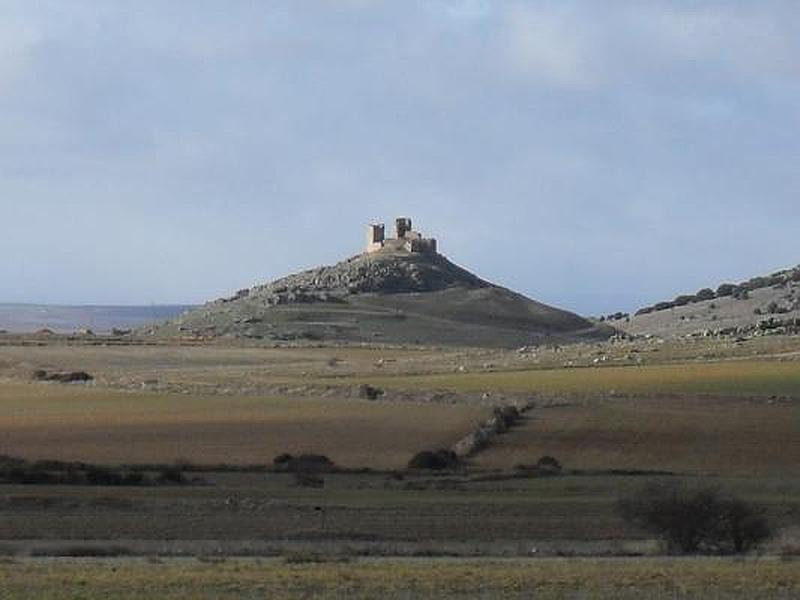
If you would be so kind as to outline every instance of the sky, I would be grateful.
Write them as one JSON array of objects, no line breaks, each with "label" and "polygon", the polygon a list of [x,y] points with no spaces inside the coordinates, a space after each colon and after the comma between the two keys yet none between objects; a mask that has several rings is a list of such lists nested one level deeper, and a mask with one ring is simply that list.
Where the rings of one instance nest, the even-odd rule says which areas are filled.
[{"label": "sky", "polygon": [[438,238],[442,253],[481,276],[545,302],[591,315],[635,308],[729,280],[737,281],[800,262],[800,1],[677,1],[299,0],[69,0],[0,0],[0,302],[103,304],[196,303],[315,265],[332,263],[361,251],[367,223],[408,215],[422,232]]}]

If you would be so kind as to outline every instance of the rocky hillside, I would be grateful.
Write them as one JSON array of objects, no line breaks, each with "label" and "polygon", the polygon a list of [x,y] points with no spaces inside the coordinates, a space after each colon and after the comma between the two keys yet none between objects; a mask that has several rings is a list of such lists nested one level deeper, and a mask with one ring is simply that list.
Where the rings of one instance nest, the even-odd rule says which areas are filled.
[{"label": "rocky hillside", "polygon": [[596,326],[577,315],[542,304],[483,280],[438,254],[381,251],[373,254],[363,254],[333,265],[313,269],[240,291],[231,297],[213,301],[149,332],[158,336],[222,337],[280,341],[305,340],[339,342],[374,342],[435,345],[516,346],[538,343],[545,340],[566,340],[609,336],[610,328]]},{"label": "rocky hillside", "polygon": [[332,266],[324,266],[294,274],[254,288],[242,290],[228,301],[247,297],[258,298],[272,305],[291,303],[336,300],[353,294],[374,293],[419,293],[439,291],[453,287],[472,289],[488,287],[488,283],[454,264],[441,255],[402,253],[361,254]]},{"label": "rocky hillside", "polygon": [[609,323],[628,333],[640,335],[653,335],[661,337],[690,336],[751,336],[800,332],[800,266],[779,271],[766,276],[755,277],[741,283],[723,283],[714,288],[705,288],[693,294],[683,294],[670,301],[664,301],[640,309],[632,317],[622,314],[613,315]]}]

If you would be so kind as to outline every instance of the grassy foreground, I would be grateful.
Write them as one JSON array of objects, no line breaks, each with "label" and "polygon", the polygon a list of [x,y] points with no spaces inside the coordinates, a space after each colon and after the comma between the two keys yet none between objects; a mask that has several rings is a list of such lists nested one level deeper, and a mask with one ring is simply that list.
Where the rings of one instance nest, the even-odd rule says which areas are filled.
[{"label": "grassy foreground", "polygon": [[409,559],[367,560],[350,563],[314,563],[289,564],[281,560],[231,560],[220,562],[203,562],[195,560],[144,561],[115,559],[78,561],[74,560],[30,560],[0,563],[0,598],[78,599],[111,598],[151,599],[244,598],[454,598],[458,597],[481,598],[793,598],[800,594],[800,570],[796,561],[699,559],[685,560],[651,559],[576,560],[552,559],[496,561]]}]

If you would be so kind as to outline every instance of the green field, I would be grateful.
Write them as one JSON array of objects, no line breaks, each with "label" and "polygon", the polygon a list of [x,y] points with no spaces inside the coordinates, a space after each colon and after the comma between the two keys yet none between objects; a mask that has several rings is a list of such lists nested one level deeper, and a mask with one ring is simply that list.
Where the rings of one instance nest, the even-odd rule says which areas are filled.
[{"label": "green field", "polygon": [[235,560],[219,561],[172,560],[162,561],[103,560],[15,561],[0,563],[0,596],[5,600],[18,599],[85,600],[114,598],[170,600],[212,598],[383,598],[387,599],[430,598],[556,598],[621,599],[660,598],[680,599],[735,598],[759,599],[796,598],[800,593],[800,570],[796,561],[756,560],[741,562],[720,559],[670,560],[617,559],[613,560],[548,559],[499,561],[425,560],[364,560],[342,564],[335,562],[288,564],[284,561]]},{"label": "green field", "polygon": [[388,377],[370,377],[369,381],[389,388],[438,389],[466,392],[498,392],[549,395],[571,394],[588,395],[628,394],[635,395],[653,395],[674,394],[748,396],[757,397],[781,396],[800,397],[800,361],[735,360],[723,362],[705,362],[622,367],[598,367],[471,372],[427,375],[407,375]]}]

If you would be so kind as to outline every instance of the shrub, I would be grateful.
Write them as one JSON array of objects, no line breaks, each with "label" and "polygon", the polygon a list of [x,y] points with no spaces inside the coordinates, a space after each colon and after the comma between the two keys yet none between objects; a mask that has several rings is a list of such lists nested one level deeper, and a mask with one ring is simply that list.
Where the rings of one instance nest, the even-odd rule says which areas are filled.
[{"label": "shrub", "polygon": [[618,312],[605,316],[601,316],[599,320],[603,321],[607,320],[612,321],[616,321],[628,318],[629,314],[624,312],[618,311]]},{"label": "shrub", "polygon": [[85,476],[87,484],[92,485],[99,485],[114,486],[121,485],[123,481],[123,477],[122,475],[107,468],[96,466],[91,466],[85,470]]},{"label": "shrub", "polygon": [[540,457],[536,464],[536,470],[544,474],[559,474],[562,470],[562,465],[557,459],[548,455]]},{"label": "shrub", "polygon": [[517,423],[521,416],[519,409],[515,406],[511,405],[499,407],[493,408],[493,418],[496,423],[496,428],[498,433],[502,433],[506,431]]},{"label": "shrub", "polygon": [[712,300],[716,298],[716,293],[709,288],[703,288],[697,292],[696,297],[697,301]]},{"label": "shrub", "polygon": [[670,552],[687,553],[742,553],[754,548],[770,536],[769,526],[760,509],[744,501],[729,495],[725,495],[714,488],[691,488],[671,482],[659,482],[646,485],[631,496],[618,501],[618,509],[623,518],[663,538]]},{"label": "shrub", "polygon": [[331,472],[336,469],[334,462],[325,455],[311,454],[304,454],[296,456],[286,453],[276,457],[273,461],[276,470],[285,472],[298,473],[320,473]]},{"label": "shrub", "polygon": [[110,557],[129,556],[134,553],[130,548],[119,545],[86,545],[77,543],[75,544],[60,546],[50,546],[42,548],[33,548],[30,552],[30,556],[35,557],[75,557],[80,558],[87,557],[106,558]]},{"label": "shrub", "polygon": [[292,455],[288,453],[283,453],[273,458],[273,464],[276,468],[281,469],[285,468],[292,459]]},{"label": "shrub", "polygon": [[452,469],[459,466],[459,459],[453,450],[443,449],[432,451],[423,451],[418,453],[408,462],[408,469],[416,469],[439,470]]},{"label": "shrub", "polygon": [[738,498],[730,497],[722,500],[720,515],[721,532],[732,551],[738,554],[748,552],[756,547],[771,536],[771,531],[762,510],[757,507]]},{"label": "shrub", "polygon": [[122,479],[121,485],[129,486],[133,486],[146,485],[148,482],[145,474],[141,472],[136,471],[134,472],[130,472],[124,475]]},{"label": "shrub", "polygon": [[91,381],[95,378],[87,372],[80,371],[49,373],[42,369],[32,372],[32,379],[40,381],[48,381],[64,383],[85,382]]},{"label": "shrub", "polygon": [[141,471],[107,467],[79,462],[68,462],[53,460],[41,460],[31,463],[19,458],[4,456],[0,456],[0,483],[30,484],[110,486],[138,486],[151,485],[152,481]]},{"label": "shrub", "polygon": [[738,288],[738,286],[734,284],[728,283],[723,283],[717,288],[716,295],[718,297],[725,297],[733,295]]},{"label": "shrub", "polygon": [[376,400],[385,393],[382,389],[372,386],[368,384],[360,384],[358,391],[358,396],[365,399],[372,400]]},{"label": "shrub", "polygon": [[161,469],[156,480],[158,483],[165,484],[185,484],[187,481],[180,467],[176,466],[168,466]]},{"label": "shrub", "polygon": [[292,551],[284,555],[284,561],[288,564],[303,564],[326,563],[347,563],[351,561],[350,557],[346,555],[324,554],[312,551],[301,550]]}]

